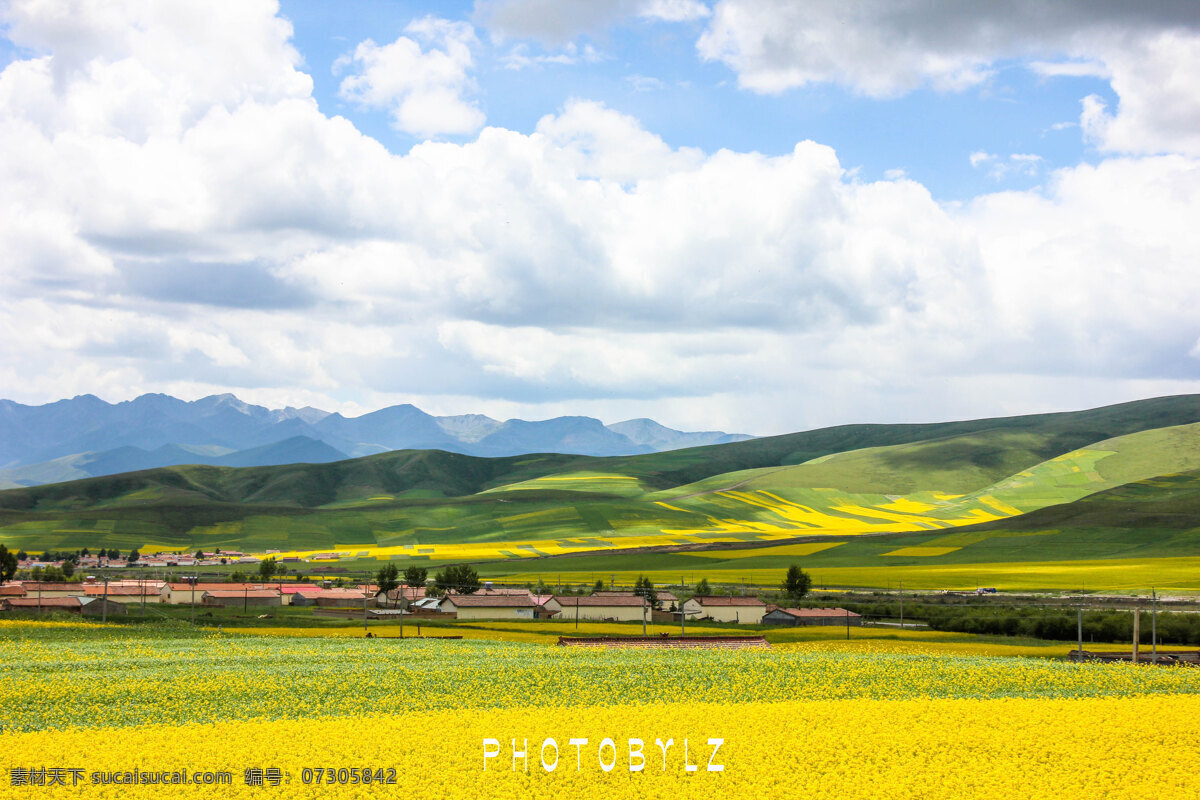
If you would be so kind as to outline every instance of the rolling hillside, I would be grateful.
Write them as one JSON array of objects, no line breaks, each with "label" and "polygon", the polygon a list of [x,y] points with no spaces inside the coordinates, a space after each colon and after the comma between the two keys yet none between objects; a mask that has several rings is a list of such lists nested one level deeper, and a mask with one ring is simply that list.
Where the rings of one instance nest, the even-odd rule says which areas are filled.
[{"label": "rolling hillside", "polygon": [[[347,559],[395,558],[428,562],[521,560],[509,571],[552,569],[630,555],[597,553],[643,547],[722,545],[724,557],[689,552],[642,555],[646,563],[714,569],[737,557],[739,569],[775,569],[784,556],[843,570],[853,564],[905,568],[966,563],[977,558],[1013,561],[1199,555],[1200,398],[1185,395],[1073,413],[934,424],[848,426],[663,453],[608,458],[547,454],[489,459],[439,451],[399,451],[332,463],[243,468],[180,466],[0,492],[0,543],[31,550],[105,546],[148,550],[204,547],[340,553]],[[1145,534],[1171,508],[1172,535]],[[581,558],[538,560],[587,552]],[[1113,517],[1124,501],[1131,511]]]}]

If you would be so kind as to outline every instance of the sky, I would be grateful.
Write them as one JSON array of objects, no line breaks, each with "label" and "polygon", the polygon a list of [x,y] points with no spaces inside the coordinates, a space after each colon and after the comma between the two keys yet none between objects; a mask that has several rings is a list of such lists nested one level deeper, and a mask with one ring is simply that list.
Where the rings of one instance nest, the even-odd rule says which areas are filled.
[{"label": "sky", "polygon": [[268,407],[308,405],[352,415],[407,401],[435,414],[482,413],[501,419],[586,414],[610,422],[647,416],[676,428],[770,434],[852,422],[929,421],[1077,409],[1200,389],[1200,6],[1191,1],[1001,0],[984,4],[922,0],[477,0],[470,2],[243,0],[0,0],[0,397],[35,405],[89,392],[113,403],[156,391],[188,399],[226,392]]}]

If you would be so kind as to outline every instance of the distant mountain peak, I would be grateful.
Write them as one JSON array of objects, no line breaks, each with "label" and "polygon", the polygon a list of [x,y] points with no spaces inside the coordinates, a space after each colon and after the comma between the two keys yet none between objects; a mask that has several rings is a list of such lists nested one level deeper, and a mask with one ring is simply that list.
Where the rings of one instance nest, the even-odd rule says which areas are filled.
[{"label": "distant mountain peak", "polygon": [[[273,409],[247,403],[231,393],[215,394],[189,402],[161,393],[150,393],[112,405],[90,394],[35,407],[6,402],[0,405],[0,464],[9,483],[54,481],[186,463],[237,465],[327,461],[397,450],[438,450],[480,456],[507,456],[536,453],[618,456],[735,440],[722,433],[689,434],[668,429],[650,420],[640,420],[629,432],[588,416],[568,415],[537,421],[510,419],[502,423],[481,413],[436,417],[408,402],[351,417],[310,407]],[[70,460],[52,468],[46,465],[61,459]]]}]

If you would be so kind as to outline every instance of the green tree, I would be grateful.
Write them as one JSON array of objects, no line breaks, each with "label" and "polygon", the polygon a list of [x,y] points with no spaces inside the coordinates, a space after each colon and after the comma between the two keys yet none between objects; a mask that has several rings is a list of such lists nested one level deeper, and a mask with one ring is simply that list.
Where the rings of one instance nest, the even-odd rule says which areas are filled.
[{"label": "green tree", "polygon": [[811,586],[811,577],[797,565],[793,564],[789,567],[781,587],[785,595],[796,600],[803,598],[808,592]]},{"label": "green tree", "polygon": [[639,576],[635,583],[634,594],[646,598],[646,602],[651,608],[655,608],[657,604],[657,594],[651,581],[647,576]]},{"label": "green tree", "polygon": [[404,570],[403,577],[404,583],[411,587],[425,586],[427,579],[427,569],[414,565],[410,565]]},{"label": "green tree", "polygon": [[278,565],[274,557],[270,557],[262,560],[259,564],[259,575],[263,581],[268,581],[277,573]]},{"label": "green tree", "polygon": [[194,557],[198,560],[203,560],[204,556],[204,554],[202,550],[197,550]]},{"label": "green tree", "polygon": [[246,583],[246,574],[239,570],[235,570],[230,574],[229,581],[232,583]]},{"label": "green tree", "polygon": [[136,549],[131,550],[127,558],[127,562],[131,564],[135,563],[140,557],[140,552]]},{"label": "green tree", "polygon": [[593,587],[593,593],[599,592],[604,590],[604,583],[602,579],[598,579]]},{"label": "green tree", "polygon": [[63,561],[63,564],[61,570],[63,575],[67,578],[73,577],[75,573],[75,567],[74,562],[70,560]]},{"label": "green tree", "polygon": [[85,547],[83,547],[79,552],[80,557],[81,556],[89,556],[90,554],[89,548]]},{"label": "green tree", "polygon": [[378,586],[378,592],[377,596],[387,597],[388,593],[399,587],[400,583],[398,566],[394,563],[389,563],[378,570],[375,577],[375,581]]},{"label": "green tree", "polygon": [[455,565],[444,568],[435,575],[435,585],[443,593],[453,590],[461,594],[472,594],[479,590],[480,586],[479,578],[475,569],[469,565]]},{"label": "green tree", "polygon": [[18,556],[12,553],[2,544],[0,544],[0,585],[14,578],[17,570]]},{"label": "green tree", "polygon": [[708,582],[706,578],[702,578],[696,586],[695,594],[701,596],[707,596],[711,594],[711,590]]},{"label": "green tree", "polygon": [[20,561],[26,560],[28,557],[28,553],[22,549],[17,552],[17,560]]}]

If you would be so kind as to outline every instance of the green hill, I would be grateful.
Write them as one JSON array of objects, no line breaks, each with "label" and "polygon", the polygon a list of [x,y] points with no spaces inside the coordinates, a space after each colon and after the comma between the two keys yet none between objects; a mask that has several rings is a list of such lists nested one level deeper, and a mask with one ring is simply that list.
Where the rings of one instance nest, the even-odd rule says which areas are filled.
[{"label": "green hill", "polygon": [[[934,557],[952,562],[993,548],[929,543],[930,538],[982,530],[977,544],[1005,540],[1009,558],[1017,535],[1092,494],[1162,474],[1200,469],[1200,395],[1141,401],[1080,412],[920,425],[854,425],[657,454],[610,458],[546,454],[489,459],[436,451],[398,451],[334,463],[245,468],[175,467],[0,492],[0,543],[32,550],[109,546],[143,549],[206,548],[342,552],[348,557],[389,557],[430,562],[503,560],[586,551],[722,541],[767,543],[782,539],[826,537],[838,545],[824,548],[817,561],[862,558],[897,563]],[[931,545],[910,557],[891,551]],[[1133,515],[1152,514],[1145,503]]]}]

